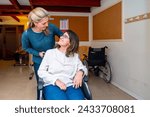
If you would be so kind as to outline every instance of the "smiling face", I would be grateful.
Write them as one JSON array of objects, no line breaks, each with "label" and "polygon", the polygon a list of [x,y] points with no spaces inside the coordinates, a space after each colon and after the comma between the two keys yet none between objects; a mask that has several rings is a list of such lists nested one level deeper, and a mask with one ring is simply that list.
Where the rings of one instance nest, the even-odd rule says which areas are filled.
[{"label": "smiling face", "polygon": [[34,22],[36,29],[38,29],[40,31],[44,31],[48,26],[48,17],[46,17],[42,18],[39,22]]},{"label": "smiling face", "polygon": [[67,32],[65,32],[60,38],[58,42],[59,45],[63,47],[69,47],[70,43],[70,41],[69,36]]},{"label": "smiling face", "polygon": [[67,30],[60,38],[56,46],[57,49],[58,47],[60,51],[61,50],[63,52],[65,52],[67,57],[72,56],[73,55],[74,57],[74,54],[78,52],[79,42],[79,38],[77,34],[71,30]]}]

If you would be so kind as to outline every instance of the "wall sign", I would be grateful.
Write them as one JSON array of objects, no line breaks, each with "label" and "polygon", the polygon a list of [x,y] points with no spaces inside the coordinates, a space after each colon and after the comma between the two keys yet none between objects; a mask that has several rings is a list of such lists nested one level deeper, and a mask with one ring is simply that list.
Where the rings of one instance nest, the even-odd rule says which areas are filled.
[{"label": "wall sign", "polygon": [[69,29],[69,20],[67,19],[60,19],[60,30],[64,31]]}]

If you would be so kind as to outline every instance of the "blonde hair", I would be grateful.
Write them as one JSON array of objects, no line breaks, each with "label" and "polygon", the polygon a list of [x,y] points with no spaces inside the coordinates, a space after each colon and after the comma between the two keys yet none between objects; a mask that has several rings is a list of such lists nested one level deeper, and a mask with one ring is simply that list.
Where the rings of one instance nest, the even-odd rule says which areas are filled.
[{"label": "blonde hair", "polygon": [[[34,22],[38,22],[42,19],[46,17],[49,17],[49,12],[46,10],[40,7],[38,7],[34,9],[28,14],[28,21],[29,19],[28,24],[28,28],[30,28],[35,27]],[[47,28],[44,32],[46,35],[49,34],[49,30]]]}]

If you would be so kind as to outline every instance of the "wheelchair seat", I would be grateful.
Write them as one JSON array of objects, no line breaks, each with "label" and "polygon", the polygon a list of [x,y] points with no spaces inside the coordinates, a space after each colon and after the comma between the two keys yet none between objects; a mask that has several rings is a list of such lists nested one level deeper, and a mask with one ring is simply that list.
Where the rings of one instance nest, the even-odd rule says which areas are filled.
[{"label": "wheelchair seat", "polygon": [[[90,90],[86,81],[87,77],[88,76],[84,76],[81,89],[84,95],[86,100],[92,100],[92,94]],[[38,91],[39,95],[37,96],[40,96],[36,99],[40,100],[43,100],[44,99],[43,88],[44,83],[42,79],[40,78],[39,77],[38,87]]]}]

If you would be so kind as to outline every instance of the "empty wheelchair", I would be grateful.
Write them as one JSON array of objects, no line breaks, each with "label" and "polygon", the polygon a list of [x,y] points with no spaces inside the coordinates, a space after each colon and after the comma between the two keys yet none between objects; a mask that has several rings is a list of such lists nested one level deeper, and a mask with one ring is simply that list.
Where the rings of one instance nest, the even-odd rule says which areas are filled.
[{"label": "empty wheelchair", "polygon": [[107,60],[107,55],[105,53],[105,49],[109,47],[106,46],[102,48],[95,48],[89,47],[88,55],[85,55],[84,53],[83,64],[85,64],[90,72],[90,69],[91,71],[92,69],[96,77],[97,76],[102,78],[108,83],[110,82],[112,77],[111,68],[109,62]]},{"label": "empty wheelchair", "polygon": [[[86,81],[87,77],[88,76],[84,76],[82,84],[81,89],[85,97],[85,100],[92,100],[92,94],[90,90]],[[44,100],[43,86],[44,82],[43,81],[40,77],[39,79],[38,86],[38,94],[39,92],[38,96],[40,96],[36,99],[40,100]]]}]

